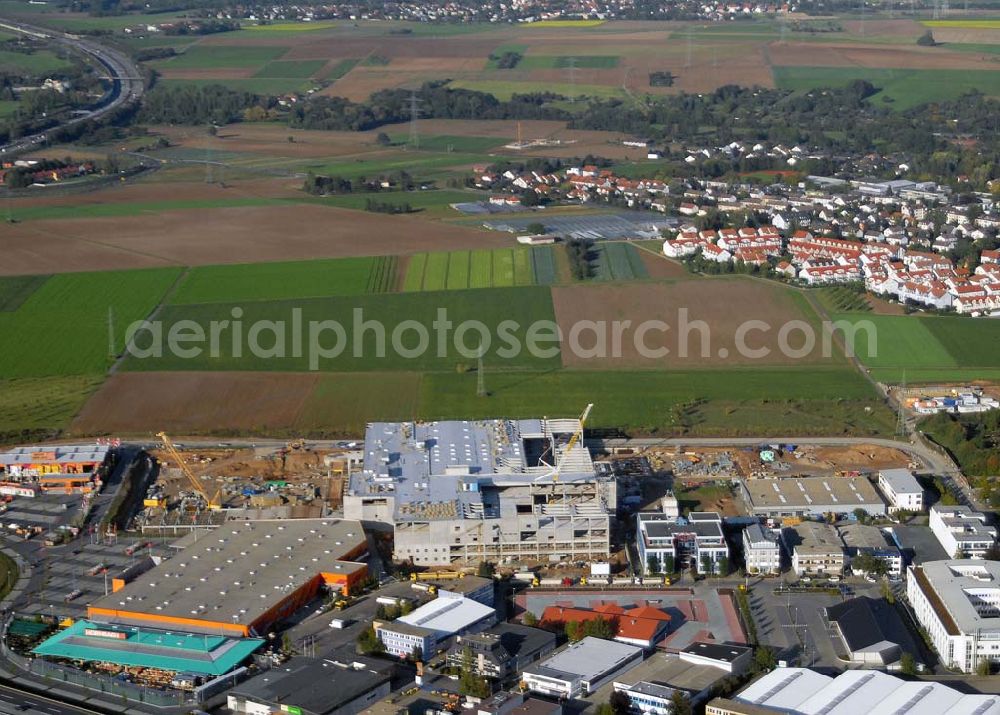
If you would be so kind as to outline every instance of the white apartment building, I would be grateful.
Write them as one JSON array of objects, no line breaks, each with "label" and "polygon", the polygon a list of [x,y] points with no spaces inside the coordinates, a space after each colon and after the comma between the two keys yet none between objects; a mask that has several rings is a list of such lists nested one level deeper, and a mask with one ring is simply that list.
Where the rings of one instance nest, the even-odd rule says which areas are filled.
[{"label": "white apartment building", "polygon": [[963,560],[929,562],[909,567],[907,575],[907,596],[917,620],[927,632],[944,665],[966,672],[974,672],[981,661],[986,660],[994,665],[1000,663],[1000,562]]},{"label": "white apartment building", "polygon": [[425,657],[430,657],[439,647],[443,641],[454,635],[479,632],[497,622],[496,611],[491,607],[459,595],[442,595],[392,622],[379,622],[375,627],[375,634],[390,654],[401,657],[409,656],[418,645]]},{"label": "white apartment building", "polygon": [[989,548],[995,543],[997,532],[995,528],[988,525],[985,514],[973,510],[965,506],[947,506],[936,504],[929,511],[929,526],[947,554],[955,558],[965,558],[982,559]]},{"label": "white apartment building", "polygon": [[888,500],[890,513],[903,510],[918,512],[923,511],[925,503],[923,490],[911,471],[904,469],[889,469],[880,471],[878,477],[878,487],[883,496]]},{"label": "white apartment building", "polygon": [[647,572],[649,556],[654,556],[662,566],[672,561],[674,571],[682,571],[694,567],[699,574],[718,572],[720,560],[729,558],[729,549],[723,533],[721,516],[713,512],[691,512],[686,519],[672,519],[660,512],[641,512],[636,515],[637,525],[637,545],[643,570]]},{"label": "white apartment building", "polygon": [[778,542],[778,538],[774,531],[763,526],[757,522],[747,527],[743,532],[742,538],[746,569],[749,574],[779,574],[781,566],[781,550]]}]

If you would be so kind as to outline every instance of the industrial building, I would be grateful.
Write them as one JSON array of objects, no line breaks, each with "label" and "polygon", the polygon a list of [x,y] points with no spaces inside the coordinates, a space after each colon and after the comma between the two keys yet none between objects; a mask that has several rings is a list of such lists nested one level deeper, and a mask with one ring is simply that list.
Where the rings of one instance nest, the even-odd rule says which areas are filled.
[{"label": "industrial building", "polygon": [[981,661],[986,660],[993,665],[1000,663],[1000,562],[980,560],[948,560],[924,563],[909,568],[907,574],[907,596],[917,621],[926,631],[944,665],[966,672],[974,672]]},{"label": "industrial building", "polygon": [[184,634],[170,631],[104,624],[81,620],[51,636],[32,650],[36,656],[62,659],[76,662],[112,664],[124,668],[152,669],[166,673],[185,673],[209,679],[226,674],[248,659],[253,652],[263,645],[264,639]]},{"label": "industrial building", "polygon": [[925,508],[923,490],[911,471],[904,469],[888,469],[879,472],[877,485],[879,489],[888,502],[890,513],[901,511],[921,512]]},{"label": "industrial building", "polygon": [[98,489],[101,469],[110,462],[111,447],[103,444],[87,445],[52,445],[19,447],[0,452],[0,494],[31,497],[43,493],[67,494],[76,493],[85,493]]},{"label": "industrial building", "polygon": [[765,527],[758,523],[750,524],[743,532],[742,536],[745,565],[748,573],[755,574],[780,574],[781,562],[781,551],[777,534],[772,530]]},{"label": "industrial building", "polygon": [[752,514],[759,517],[820,517],[830,514],[849,514],[859,509],[871,516],[886,514],[886,505],[869,481],[862,477],[797,477],[791,478],[740,480],[741,489]]},{"label": "industrial building", "polygon": [[661,512],[641,512],[636,515],[637,543],[642,568],[647,573],[650,557],[662,566],[669,563],[674,566],[667,571],[683,571],[694,567],[699,574],[718,572],[720,561],[729,558],[728,546],[723,533],[721,516],[713,512],[690,512],[687,518],[672,519]]},{"label": "industrial building", "polygon": [[301,519],[268,521],[230,521],[190,542],[186,548],[154,569],[142,573],[88,607],[88,617],[94,621],[217,634],[227,633],[242,636],[265,633],[272,624],[287,616],[315,597],[322,586],[348,591],[367,577],[367,564],[355,560],[367,553],[367,540],[359,522],[336,519]]},{"label": "industrial building", "polygon": [[530,690],[553,697],[571,699],[592,693],[627,669],[643,660],[643,649],[617,642],[591,637],[586,637],[572,644],[548,659],[526,669],[521,679]]},{"label": "industrial building", "polygon": [[909,639],[898,612],[884,600],[862,596],[853,598],[825,608],[826,620],[836,632],[851,662],[871,667],[884,668],[899,660]]},{"label": "industrial building", "polygon": [[996,542],[997,530],[988,524],[986,515],[964,506],[949,506],[937,504],[930,509],[928,525],[946,553],[953,558],[983,558],[986,552]]},{"label": "industrial building", "polygon": [[902,577],[903,569],[903,554],[888,535],[876,526],[857,523],[838,524],[837,530],[846,548],[846,552],[852,571],[855,575],[868,575],[855,560],[860,554],[868,554],[881,560],[886,566],[886,575],[891,578],[897,579]]},{"label": "industrial building", "polygon": [[363,469],[351,474],[344,498],[345,517],[393,527],[395,558],[423,565],[489,561],[507,563],[525,560],[606,559],[610,549],[610,526],[617,500],[614,476],[597,474],[589,452],[580,441],[581,419],[478,420],[474,421],[371,423],[366,430]]},{"label": "industrial building", "polygon": [[270,715],[274,713],[296,713],[300,715],[356,715],[390,693],[394,665],[384,661],[356,655],[352,651],[337,652],[326,658],[296,657],[280,668],[270,669],[236,686],[227,696],[227,707],[230,712],[252,715]]},{"label": "industrial building", "polygon": [[779,667],[755,681],[730,699],[716,698],[707,704],[706,715],[763,715],[771,713],[786,715],[804,715],[818,713],[826,715],[867,715],[871,713],[902,713],[916,715],[1000,715],[1000,694],[966,694],[940,683],[925,681],[905,681],[892,675],[872,670],[850,670],[833,677],[803,668]]},{"label": "industrial building", "polygon": [[552,629],[562,629],[569,622],[584,623],[601,619],[610,621],[618,627],[613,640],[648,649],[652,648],[664,638],[671,629],[672,619],[670,615],[660,609],[648,604],[641,605],[627,610],[616,602],[607,602],[590,609],[554,605],[546,607],[539,622],[545,627]]},{"label": "industrial building", "polygon": [[792,568],[797,576],[818,576],[843,575],[845,563],[844,548],[835,528],[823,522],[807,522],[783,529],[782,536],[787,551],[791,554]]},{"label": "industrial building", "polygon": [[722,643],[695,642],[676,654],[657,654],[631,669],[613,684],[614,690],[627,696],[631,705],[631,710],[642,715],[669,715],[673,710],[674,692],[681,691],[693,706],[704,701],[718,682],[732,675],[740,675],[745,672],[751,661],[753,648],[747,646]]},{"label": "industrial building", "polygon": [[491,607],[456,594],[444,594],[392,622],[375,622],[375,633],[390,654],[406,658],[417,648],[427,657],[436,652],[446,639],[459,634],[480,632],[497,622],[496,611]]}]

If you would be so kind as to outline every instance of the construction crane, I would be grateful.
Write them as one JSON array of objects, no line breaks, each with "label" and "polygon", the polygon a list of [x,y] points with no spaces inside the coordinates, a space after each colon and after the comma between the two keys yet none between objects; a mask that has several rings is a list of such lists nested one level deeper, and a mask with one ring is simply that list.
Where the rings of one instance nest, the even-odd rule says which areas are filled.
[{"label": "construction crane", "polygon": [[194,489],[205,501],[210,510],[221,510],[222,506],[220,499],[221,490],[217,491],[213,497],[210,497],[202,484],[189,468],[184,459],[166,433],[161,432],[156,435],[163,443],[165,449],[173,460],[175,461]]},{"label": "construction crane", "polygon": [[565,462],[571,452],[576,445],[583,437],[583,432],[586,421],[594,405],[590,403],[586,407],[579,419],[579,427],[572,435],[565,447],[561,456],[552,471],[535,479],[535,481],[552,478],[552,491],[554,491]]}]

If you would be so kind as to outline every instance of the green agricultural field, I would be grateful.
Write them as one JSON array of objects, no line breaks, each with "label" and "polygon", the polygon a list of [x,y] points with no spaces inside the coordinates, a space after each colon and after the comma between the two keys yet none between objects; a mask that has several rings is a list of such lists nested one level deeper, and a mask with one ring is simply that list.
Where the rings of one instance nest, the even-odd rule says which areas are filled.
[{"label": "green agricultural field", "polygon": [[449,87],[460,89],[466,89],[488,93],[504,101],[509,100],[513,94],[519,94],[541,92],[551,92],[569,97],[585,96],[600,98],[625,97],[624,91],[618,86],[586,84],[558,83],[534,81],[512,81],[463,79],[450,82]]},{"label": "green agricultural field", "polygon": [[305,79],[315,76],[327,63],[323,60],[289,60],[285,61],[272,61],[263,66],[253,77],[257,78],[280,78]]},{"label": "green agricultural field", "polygon": [[398,265],[398,257],[394,256],[380,256],[373,259],[374,263],[369,274],[367,289],[367,293],[382,293],[395,292],[397,279]]},{"label": "green agricultural field", "polygon": [[19,102],[15,100],[0,100],[0,119],[3,119],[12,115],[16,112],[19,106]]},{"label": "green agricultural field", "polygon": [[596,404],[588,426],[639,432],[669,434],[745,435],[766,433],[799,434],[846,433],[891,434],[895,425],[892,414],[881,403],[871,386],[856,372],[846,367],[834,369],[781,369],[657,371],[613,371],[485,372],[485,384],[489,397],[476,397],[476,374],[436,373],[424,375],[420,417],[424,419],[472,419],[490,415],[517,417],[576,414],[589,402]]},{"label": "green agricultural field", "polygon": [[[149,315],[181,273],[179,268],[65,274],[49,277],[15,311],[0,313],[0,332],[8,336],[16,336],[17,349],[0,351],[0,378],[39,377],[103,373],[123,347],[125,331],[128,325]],[[115,328],[113,339],[109,334],[109,317]]]},{"label": "green agricultural field", "polygon": [[[98,17],[79,13],[56,13],[44,11],[32,16],[31,21],[36,24],[67,31],[87,32],[94,31],[108,31],[119,33],[127,26],[142,25],[157,25],[170,22],[182,18],[183,14],[173,13],[151,14],[128,14],[102,16]],[[24,7],[26,3],[18,3],[19,7]],[[16,14],[24,14],[20,9]]]},{"label": "green agricultural field", "polygon": [[289,34],[299,34],[305,32],[313,32],[332,29],[337,27],[337,23],[330,21],[314,21],[312,22],[286,22],[244,26],[240,28],[247,32],[270,35],[291,33]]},{"label": "green agricultural field", "polygon": [[299,298],[362,295],[368,292],[370,278],[376,266],[376,258],[363,257],[289,262],[245,264],[198,267],[190,269],[170,301],[174,305],[206,303],[284,300]]},{"label": "green agricultural field", "polygon": [[834,320],[845,320],[856,325],[871,325],[874,329],[874,339],[869,339],[867,331],[859,331],[856,343],[856,353],[875,378],[885,382],[897,383],[905,379],[909,382],[983,380],[996,379],[1000,373],[1000,352],[995,348],[1000,342],[1000,325],[994,321],[957,317],[936,317],[861,315],[855,313],[834,315]]},{"label": "green agricultural field", "polygon": [[48,279],[48,275],[0,277],[0,313],[16,311],[24,302],[30,296]]},{"label": "green agricultural field", "polygon": [[[344,178],[370,177],[374,175],[399,171],[406,171],[412,175],[418,175],[424,178],[430,178],[435,174],[443,175],[458,169],[466,170],[469,165],[482,161],[482,154],[457,152],[449,153],[399,151],[383,155],[379,154],[370,159],[344,159],[323,163],[309,163],[301,165],[301,170],[329,176],[340,176]],[[226,85],[232,85],[228,80]]]},{"label": "green agricultural field", "polygon": [[891,100],[889,106],[901,110],[929,102],[955,98],[971,91],[979,91],[990,96],[1000,96],[1000,70],[952,70],[812,67],[801,66],[797,67],[774,67],[773,74],[775,85],[781,88],[799,91],[807,91],[821,87],[839,87],[856,80],[866,80],[882,90],[869,101],[881,102],[885,99]]},{"label": "green agricultural field", "polygon": [[82,376],[0,379],[0,441],[19,440],[33,435],[47,437],[65,427],[76,414],[87,399],[103,380],[100,375],[84,375]]},{"label": "green agricultural field", "polygon": [[624,281],[647,278],[648,273],[640,257],[633,246],[622,242],[603,242],[595,245],[592,252],[596,257],[591,261],[594,271],[593,279],[604,281]]},{"label": "green agricultural field", "polygon": [[334,81],[343,77],[356,67],[360,60],[356,59],[344,59],[332,66],[330,70],[323,74],[323,78],[329,80]]},{"label": "green agricultural field", "polygon": [[54,72],[68,69],[72,65],[71,61],[67,60],[48,50],[37,50],[31,53],[26,53],[0,50],[0,67],[10,71],[25,72],[37,77],[41,77]]},{"label": "green agricultural field", "polygon": [[[460,136],[448,135],[436,135],[427,137],[420,137],[418,149],[422,151],[477,153],[487,153],[501,146],[514,140],[513,136],[509,139],[494,137]],[[395,145],[408,146],[410,141],[409,134],[390,134],[390,138]]]},{"label": "green agricultural field", "polygon": [[532,261],[533,270],[536,282],[540,285],[554,285],[557,281],[557,273],[556,262],[553,248],[549,246],[538,246],[531,249]]},{"label": "green agricultural field", "polygon": [[547,276],[553,278],[546,283],[554,282],[554,264],[551,247],[525,247],[519,246],[509,249],[478,250],[423,254],[412,258],[404,282],[404,291],[480,288],[493,288],[536,285],[535,262],[542,264]]},{"label": "green agricultural field", "polygon": [[833,286],[817,289],[814,294],[824,309],[830,313],[857,312],[871,312],[871,306],[865,293],[846,286]]},{"label": "green agricultural field", "polygon": [[[479,321],[494,337],[483,359],[489,367],[509,369],[552,369],[560,364],[559,355],[533,355],[529,350],[497,351],[510,345],[496,327],[503,321],[513,320],[520,324],[509,333],[523,345],[528,326],[540,321],[555,321],[550,291],[542,287],[524,287],[515,289],[484,289],[459,291],[386,294],[282,301],[257,301],[243,304],[227,303],[167,306],[159,315],[165,336],[180,321],[195,321],[207,337],[211,334],[213,322],[230,321],[233,308],[242,307],[242,339],[236,340],[237,350],[232,349],[235,327],[220,335],[218,357],[212,357],[206,340],[201,354],[187,359],[174,354],[142,359],[131,355],[124,364],[127,370],[207,370],[305,371],[311,367],[326,371],[416,371],[437,370],[453,372],[476,361],[456,349],[452,339],[440,346],[433,325],[442,308],[455,327],[466,321]],[[324,326],[316,341],[330,353],[326,357],[308,347],[314,321]],[[463,338],[468,351],[475,353],[480,345],[479,331],[472,329]],[[300,315],[303,340],[301,357],[296,356],[295,333],[296,315]],[[421,335],[414,322],[423,326],[429,342],[420,350]],[[137,338],[138,349],[148,348],[151,338]],[[385,335],[384,348],[379,347],[379,333]],[[278,324],[286,326],[282,336],[278,336]],[[318,357],[310,366],[310,352]],[[354,330],[363,321],[367,327]]]},{"label": "green agricultural field", "polygon": [[[181,54],[171,58],[150,63],[154,67],[165,70],[231,68],[257,68],[277,59],[287,52],[288,47],[237,45],[215,45],[199,44],[191,47]],[[229,79],[224,83],[229,85]]]},{"label": "green agricultural field", "polygon": [[368,422],[375,418],[387,421],[404,421],[414,419],[417,414],[421,393],[422,373],[410,372],[399,372],[393,373],[380,372],[376,373],[340,373],[323,375],[305,403],[296,423],[296,434],[323,433],[332,432],[343,435],[358,435],[363,433]]},{"label": "green agricultural field", "polygon": [[483,195],[478,193],[449,190],[429,190],[425,191],[391,192],[356,193],[326,197],[309,201],[314,201],[342,208],[363,210],[368,200],[373,199],[379,202],[401,206],[408,203],[413,209],[422,210],[444,208],[453,203],[473,202],[482,199]]},{"label": "green agricultural field", "polygon": [[[89,218],[134,216],[145,214],[153,215],[171,211],[218,208],[278,205],[288,203],[290,200],[261,197],[234,196],[230,197],[206,200],[172,200],[92,204],[90,205],[76,204],[52,206],[25,206],[12,210],[12,216],[18,221]],[[301,201],[297,199],[293,202],[304,202],[309,200],[304,195]],[[199,153],[204,158],[204,152]]]},{"label": "green agricultural field", "polygon": [[292,92],[306,91],[314,86],[314,81],[295,78],[278,78],[252,77],[252,78],[216,79],[192,79],[166,78],[160,79],[158,83],[168,86],[185,86],[200,87],[223,84],[231,90],[271,96]]}]

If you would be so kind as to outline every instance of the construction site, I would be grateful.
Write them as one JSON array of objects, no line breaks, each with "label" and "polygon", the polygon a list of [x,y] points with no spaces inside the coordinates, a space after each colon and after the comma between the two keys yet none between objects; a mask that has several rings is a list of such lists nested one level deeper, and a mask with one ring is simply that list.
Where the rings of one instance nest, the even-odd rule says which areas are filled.
[{"label": "construction site", "polygon": [[302,440],[290,442],[281,447],[239,448],[223,447],[183,451],[161,432],[162,447],[150,451],[158,467],[157,475],[145,494],[142,511],[135,517],[134,526],[146,534],[179,535],[192,528],[216,527],[223,522],[228,513],[251,519],[320,518],[341,510],[344,481],[354,462],[360,460],[360,453],[337,449],[321,449],[308,446]]}]

